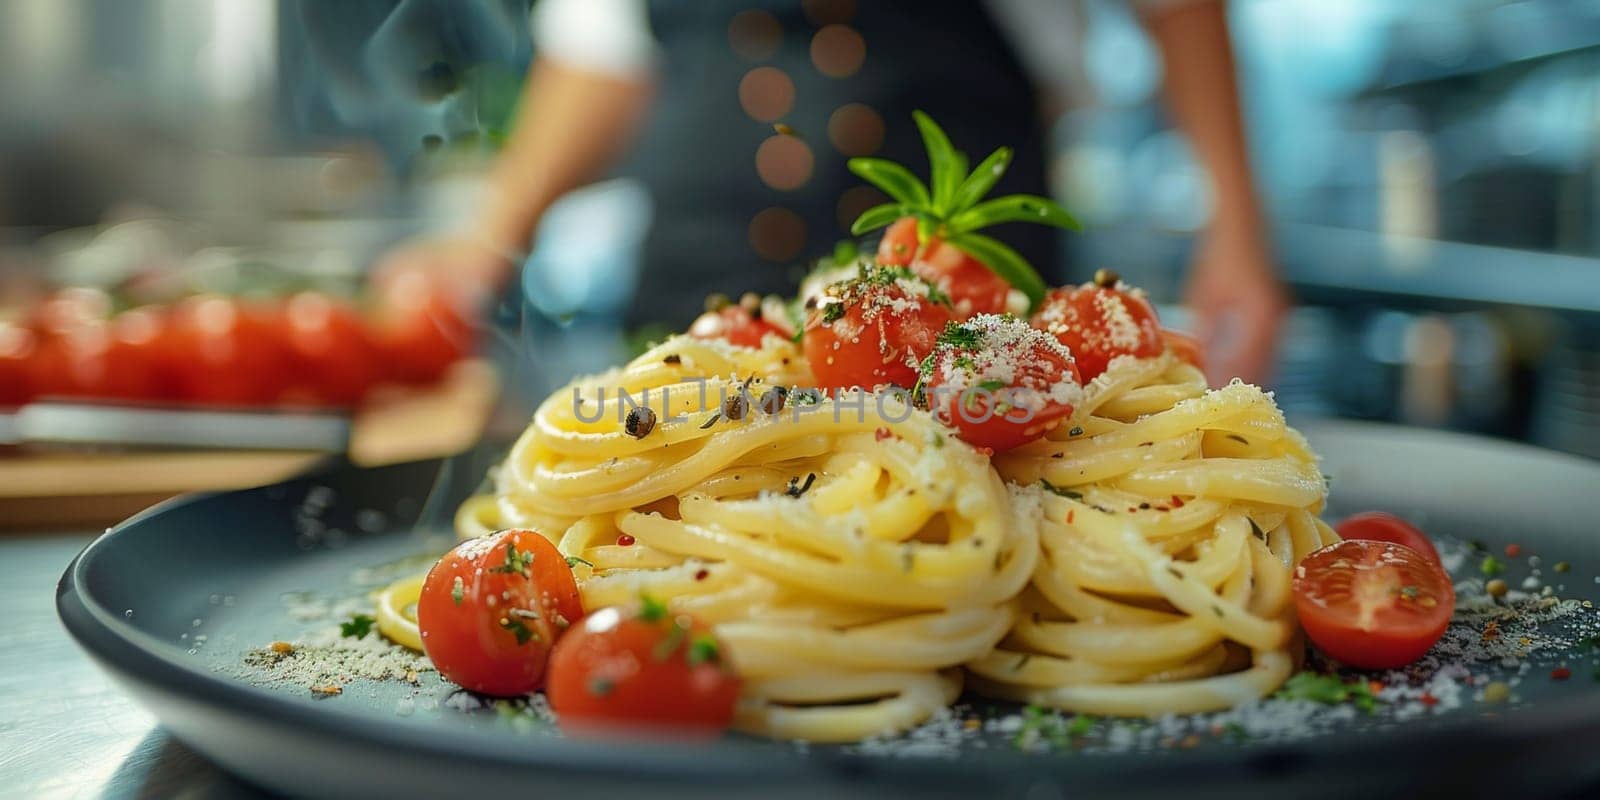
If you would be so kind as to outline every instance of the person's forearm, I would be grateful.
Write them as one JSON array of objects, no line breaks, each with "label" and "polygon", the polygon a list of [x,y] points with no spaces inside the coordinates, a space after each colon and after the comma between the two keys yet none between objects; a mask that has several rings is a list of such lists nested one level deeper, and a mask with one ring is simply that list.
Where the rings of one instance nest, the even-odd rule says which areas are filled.
[{"label": "person's forearm", "polygon": [[1223,1],[1202,0],[1149,11],[1144,17],[1145,24],[1158,45],[1164,61],[1166,101],[1178,125],[1188,137],[1198,159],[1208,172],[1214,189],[1213,233],[1259,240],[1264,236],[1261,208],[1253,182],[1241,115],[1234,60]]},{"label": "person's forearm", "polygon": [[484,207],[476,225],[476,233],[492,246],[508,253],[524,250],[541,215],[559,196],[600,176],[620,155],[636,130],[650,99],[651,83],[646,78],[632,79],[574,69],[547,59],[539,59],[529,71],[507,146],[492,170]]}]

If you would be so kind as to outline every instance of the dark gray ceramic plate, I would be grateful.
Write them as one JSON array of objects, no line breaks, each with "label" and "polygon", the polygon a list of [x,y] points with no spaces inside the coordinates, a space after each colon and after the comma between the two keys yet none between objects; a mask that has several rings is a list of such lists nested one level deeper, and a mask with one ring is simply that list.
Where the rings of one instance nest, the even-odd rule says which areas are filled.
[{"label": "dark gray ceramic plate", "polygon": [[[731,737],[711,744],[593,742],[563,739],[510,724],[499,715],[431,707],[450,687],[425,680],[421,710],[398,707],[409,688],[381,683],[320,701],[301,689],[255,685],[239,676],[245,652],[297,631],[283,608],[286,593],[345,586],[363,569],[442,551],[449,539],[412,531],[418,505],[433,483],[441,461],[368,470],[334,464],[312,476],[261,489],[178,499],[121,524],[87,548],[63,575],[58,595],[60,615],[75,638],[179,737],[232,770],[266,787],[299,795],[388,797],[421,795],[554,796],[563,791],[615,793],[648,789],[657,795],[868,796],[894,795],[1147,796],[1290,792],[1294,796],[1349,796],[1362,791],[1585,795],[1600,788],[1600,684],[1589,680],[1592,659],[1570,653],[1577,675],[1569,681],[1526,680],[1517,704],[1488,719],[1478,707],[1397,724],[1358,724],[1334,733],[1281,744],[1210,741],[1196,749],[1122,754],[1030,754],[1003,745],[965,749],[949,758],[900,758],[835,748],[810,748]],[[1573,562],[1564,596],[1599,597],[1600,537],[1593,510],[1600,483],[1600,464],[1518,446],[1401,428],[1331,423],[1309,428],[1333,483],[1336,513],[1376,507],[1411,516],[1435,532],[1500,546],[1508,542]],[[479,474],[479,463],[455,462],[457,474]]]}]

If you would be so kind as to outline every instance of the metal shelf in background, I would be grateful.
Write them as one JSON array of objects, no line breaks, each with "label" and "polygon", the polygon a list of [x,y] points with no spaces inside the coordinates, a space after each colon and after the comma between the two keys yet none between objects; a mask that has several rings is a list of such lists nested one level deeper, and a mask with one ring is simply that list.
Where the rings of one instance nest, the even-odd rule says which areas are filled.
[{"label": "metal shelf in background", "polygon": [[1308,225],[1292,225],[1279,228],[1277,251],[1290,282],[1307,288],[1423,298],[1479,304],[1520,306],[1569,313],[1600,314],[1600,258],[1386,235],[1367,231]]}]

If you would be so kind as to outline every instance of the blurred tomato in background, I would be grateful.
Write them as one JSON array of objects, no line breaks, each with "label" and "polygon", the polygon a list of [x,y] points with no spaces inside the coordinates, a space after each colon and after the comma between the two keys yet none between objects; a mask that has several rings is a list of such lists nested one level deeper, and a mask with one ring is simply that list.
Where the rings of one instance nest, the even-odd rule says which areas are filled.
[{"label": "blurred tomato in background", "polygon": [[474,336],[466,306],[472,301],[430,280],[429,275],[417,270],[397,272],[377,285],[369,320],[374,344],[392,378],[408,383],[426,383],[439,379],[450,365],[471,352]]},{"label": "blurred tomato in background", "polygon": [[290,298],[275,322],[278,335],[285,346],[288,370],[288,382],[282,399],[288,403],[320,406],[345,407],[356,405],[371,388],[383,379],[382,365],[359,315],[349,304],[321,293],[303,292]]}]

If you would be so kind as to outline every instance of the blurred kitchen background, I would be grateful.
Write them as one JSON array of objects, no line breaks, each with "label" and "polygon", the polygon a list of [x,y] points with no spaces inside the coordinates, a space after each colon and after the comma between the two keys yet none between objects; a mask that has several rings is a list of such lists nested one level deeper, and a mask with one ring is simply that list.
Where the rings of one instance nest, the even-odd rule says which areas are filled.
[{"label": "blurred kitchen background", "polygon": [[[1459,429],[1600,458],[1600,0],[1235,0],[1231,10],[1255,165],[1274,218],[1278,258],[1301,304],[1286,329],[1276,389],[1290,415],[1329,415]],[[478,176],[503,136],[531,50],[527,2],[412,0],[332,4],[265,0],[0,0],[0,307],[23,309],[59,285],[114,285],[155,269],[208,289],[268,278],[301,286],[352,287],[384,247],[420,231],[447,228],[472,211]],[[1067,7],[1053,0],[992,0],[1050,98],[1055,192],[1089,227],[1069,240],[1075,264],[1115,267],[1166,304],[1178,299],[1189,241],[1209,216],[1206,182],[1159,106],[1160,61],[1125,6],[1106,0]],[[615,323],[630,297],[636,245],[650,205],[624,178],[585,190],[548,216],[523,276],[533,307],[540,385],[614,361],[633,339]],[[824,255],[804,243],[844,234],[772,232],[752,221],[750,259],[796,265]],[[1062,16],[1083,46],[1060,47]]]}]

